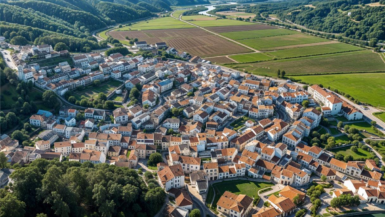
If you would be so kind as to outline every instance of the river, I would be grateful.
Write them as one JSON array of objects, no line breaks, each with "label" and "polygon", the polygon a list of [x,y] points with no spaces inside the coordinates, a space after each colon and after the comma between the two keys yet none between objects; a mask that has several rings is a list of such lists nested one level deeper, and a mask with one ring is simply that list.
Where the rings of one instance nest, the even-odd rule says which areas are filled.
[{"label": "river", "polygon": [[[204,11],[199,12],[199,14],[209,16],[215,16],[213,15],[208,13],[208,12],[214,10],[216,8],[214,5],[210,5],[209,6],[205,6],[207,9],[208,10]],[[231,2],[227,4],[222,4],[218,5],[215,6],[225,5],[234,5],[238,3],[235,2]]]}]

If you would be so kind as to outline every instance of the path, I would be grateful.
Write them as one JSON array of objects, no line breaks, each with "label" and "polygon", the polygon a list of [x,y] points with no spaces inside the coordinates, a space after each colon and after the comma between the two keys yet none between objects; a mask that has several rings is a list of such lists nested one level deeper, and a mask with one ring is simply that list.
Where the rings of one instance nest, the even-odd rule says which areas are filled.
[{"label": "path", "polygon": [[260,51],[248,46],[243,44],[239,42],[224,36],[209,30],[205,28],[189,22],[182,19],[182,15],[181,15],[177,18],[173,16],[173,13],[170,15],[175,19],[179,20],[190,25],[194,26],[212,34],[227,40],[244,47],[255,52],[256,53],[260,53]]}]

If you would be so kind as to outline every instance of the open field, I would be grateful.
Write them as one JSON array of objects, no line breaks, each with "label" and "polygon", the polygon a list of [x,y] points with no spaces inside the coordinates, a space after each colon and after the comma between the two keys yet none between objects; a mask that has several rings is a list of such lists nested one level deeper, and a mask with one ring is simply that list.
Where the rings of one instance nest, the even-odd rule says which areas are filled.
[{"label": "open field", "polygon": [[206,60],[208,60],[212,62],[213,63],[221,64],[226,63],[233,63],[235,62],[230,59],[224,56],[222,57],[218,57],[206,58]]},{"label": "open field", "polygon": [[335,137],[335,143],[337,144],[341,144],[339,143],[343,144],[347,143],[349,140],[350,142],[350,140],[347,135],[340,135],[342,136]]},{"label": "open field", "polygon": [[77,101],[78,100],[86,99],[90,100],[97,96],[97,94],[102,93],[106,94],[107,95],[122,84],[123,83],[114,80],[110,80],[102,83],[99,86],[95,87],[91,86],[87,86],[86,89],[78,91],[76,91],[74,95]]},{"label": "open field", "polygon": [[315,84],[322,84],[326,86],[329,86],[345,93],[347,93],[356,99],[362,102],[368,103],[374,106],[385,107],[385,73],[367,73],[363,74],[329,75],[305,76],[295,76],[294,78],[308,83]]},{"label": "open field", "polygon": [[385,122],[385,112],[375,112],[377,113],[374,113],[372,114],[381,120]]},{"label": "open field", "polygon": [[246,31],[258,30],[273,29],[277,29],[277,28],[272,26],[261,24],[247,25],[243,24],[246,22],[242,22],[242,24],[235,26],[226,26],[208,27],[207,29],[214,32],[219,33],[233,32]]},{"label": "open field", "polygon": [[223,194],[225,191],[229,191],[235,194],[245,194],[249,196],[254,198],[258,195],[258,191],[263,188],[269,187],[275,185],[271,183],[263,183],[244,180],[236,180],[234,181],[226,181],[213,184],[210,188],[207,197],[206,202],[209,203],[212,199],[214,195],[213,194],[213,188],[215,188],[215,193],[216,191],[215,197],[213,203],[213,207],[216,207],[216,205],[219,199]]},{"label": "open field", "polygon": [[256,16],[256,14],[243,12],[233,11],[219,11],[221,12],[216,12],[216,14],[223,15],[229,18],[236,18],[238,17],[243,18],[247,18],[251,17],[252,18]]},{"label": "open field", "polygon": [[123,100],[123,96],[121,95],[116,94],[110,99],[111,101],[122,102]]},{"label": "open field", "polygon": [[250,54],[245,54],[235,55],[229,56],[233,59],[241,63],[251,62],[264,61],[268,60],[272,60],[272,57],[270,57],[266,55],[263,53],[254,53]]},{"label": "open field", "polygon": [[[385,64],[380,58],[378,54],[377,54],[367,50],[363,51],[359,51],[353,52],[306,57],[287,59],[272,61],[255,63],[233,64],[228,64],[227,66],[241,71],[246,70],[249,72],[254,74],[271,76],[275,77],[278,69],[286,71],[286,76],[295,76],[293,78],[314,84],[322,83],[327,86],[332,86],[349,94],[349,92],[342,89],[338,85],[333,85],[329,82],[343,83],[354,89],[362,93],[362,95],[367,95],[367,89],[379,92],[373,86],[369,87],[367,86],[372,84],[369,82],[363,84],[359,78],[356,82],[358,86],[353,85],[343,79],[345,77],[350,79],[356,77],[351,75],[347,75],[341,78],[340,75],[328,77],[309,76],[303,77],[305,76],[297,77],[297,76],[305,74],[307,75],[312,74],[335,73],[373,72],[385,71]],[[382,83],[384,81],[382,76],[380,76],[381,80]],[[369,74],[365,74],[365,80],[366,77]],[[324,78],[328,80],[321,80]]]},{"label": "open field", "polygon": [[251,50],[209,33],[201,29],[196,28],[194,29],[171,29],[166,31],[162,30],[131,31],[114,31],[109,33],[111,36],[120,40],[124,40],[127,35],[130,38],[137,38],[141,41],[146,41],[151,44],[158,42],[166,42],[170,46],[175,48],[180,51],[185,51],[193,55],[197,55],[203,57],[218,56],[223,55],[252,52]]},{"label": "open field", "polygon": [[257,38],[269,37],[278,36],[282,36],[289,35],[298,34],[298,32],[284,29],[264,29],[260,30],[255,30],[243,31],[225,32],[220,34],[234,40],[252,39]]},{"label": "open field", "polygon": [[327,44],[304,47],[301,47],[289,49],[275,51],[273,52],[269,52],[269,54],[278,58],[287,58],[305,56],[320,55],[325,54],[338,53],[354,51],[363,50],[363,48],[343,43],[339,43],[337,42],[335,43]]},{"label": "open field", "polygon": [[186,21],[206,21],[215,20],[218,18],[214,17],[207,16],[201,15],[196,15],[192,16],[183,16],[182,19]]},{"label": "open field", "polygon": [[278,48],[282,48],[287,46],[300,45],[316,43],[323,42],[329,42],[329,40],[299,33],[297,34],[288,35],[282,36],[275,36],[259,38],[236,40],[238,41],[253,48],[260,50],[273,50]]},{"label": "open field", "polygon": [[177,10],[173,12],[173,16],[175,17],[179,17],[180,15],[186,11],[187,10]]},{"label": "open field", "polygon": [[169,29],[190,28],[194,28],[193,26],[180,21],[175,19],[171,17],[163,17],[165,18],[161,18],[143,21],[134,24],[130,26],[126,26],[118,29],[118,31],[141,30],[164,29]]},{"label": "open field", "polygon": [[345,125],[348,125],[359,130],[364,130],[370,133],[378,135],[372,128],[371,124],[370,124],[366,122],[359,122],[355,123],[350,123]]},{"label": "open field", "polygon": [[363,158],[366,159],[373,159],[375,156],[371,152],[363,150],[364,149],[358,148],[356,153],[350,150],[350,147],[342,147],[344,148],[340,148],[331,150],[331,152],[335,153],[337,156],[337,154],[341,154],[345,156],[351,155],[352,156],[354,160],[359,160]]},{"label": "open field", "polygon": [[[211,27],[226,26],[230,26],[247,25],[255,25],[254,23],[241,21],[225,19],[218,19],[216,20],[195,21],[191,21],[193,24],[204,27]],[[187,17],[182,17],[183,20],[188,20]]]}]

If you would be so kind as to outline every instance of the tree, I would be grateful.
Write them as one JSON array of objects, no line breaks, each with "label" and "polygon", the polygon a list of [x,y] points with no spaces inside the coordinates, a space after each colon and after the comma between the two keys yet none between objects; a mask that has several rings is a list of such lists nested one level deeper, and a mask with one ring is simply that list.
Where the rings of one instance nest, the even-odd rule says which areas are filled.
[{"label": "tree", "polygon": [[376,126],[377,122],[376,124],[376,121],[371,121],[371,125],[374,126]]},{"label": "tree", "polygon": [[278,69],[277,73],[277,77],[280,78],[281,77],[281,73],[279,69]]},{"label": "tree", "polygon": [[75,104],[76,100],[77,99],[73,96],[71,96],[68,98],[68,102],[73,103],[71,104]]},{"label": "tree", "polygon": [[48,90],[44,92],[42,98],[43,102],[47,107],[52,108],[56,106],[57,102],[56,94],[52,91],[50,90]]},{"label": "tree", "polygon": [[298,193],[293,199],[294,204],[297,206],[299,206],[301,202]]},{"label": "tree", "polygon": [[0,169],[3,169],[7,167],[7,163],[8,159],[5,155],[4,152],[0,152]]},{"label": "tree", "polygon": [[338,128],[341,129],[343,125],[343,122],[341,121],[339,121],[337,125]]},{"label": "tree", "polygon": [[105,50],[105,55],[108,56],[112,55],[110,54],[118,53],[122,54],[124,56],[128,55],[129,54],[130,54],[129,50],[125,47],[113,47],[115,48],[111,48],[106,51]]},{"label": "tree", "polygon": [[189,216],[192,217],[201,217],[201,214],[199,209],[194,209],[190,212]]},{"label": "tree", "polygon": [[18,200],[17,197],[10,193],[7,193],[6,197],[0,198],[0,205],[1,203],[0,210],[0,217],[24,217],[25,213],[25,209],[26,205],[23,201]]},{"label": "tree", "polygon": [[163,162],[163,159],[161,154],[157,152],[155,153],[153,153],[151,154],[147,163],[150,166],[156,166],[158,163]]},{"label": "tree", "polygon": [[11,44],[16,45],[21,45],[23,46],[28,44],[28,40],[24,37],[22,36],[16,36],[12,38],[10,42]]},{"label": "tree", "polygon": [[344,161],[346,162],[354,160],[352,159],[354,158],[350,155],[348,155],[344,157]]},{"label": "tree", "polygon": [[68,48],[66,44],[62,42],[58,42],[54,47],[55,52],[56,51],[59,51],[68,50]]},{"label": "tree", "polygon": [[305,100],[302,102],[302,106],[305,108],[307,108],[309,106],[310,102],[307,100]]},{"label": "tree", "polygon": [[338,160],[343,160],[344,159],[344,155],[343,155],[340,153],[338,154],[334,157]]},{"label": "tree", "polygon": [[24,127],[23,125],[24,130],[28,131],[27,132],[31,131],[31,129],[32,129],[30,124],[28,123],[24,123]]},{"label": "tree", "polygon": [[193,96],[195,94],[193,92],[189,92],[188,91],[187,96]]},{"label": "tree", "polygon": [[322,182],[325,182],[327,179],[328,178],[324,175],[322,175],[321,178]]},{"label": "tree", "polygon": [[106,102],[105,100],[104,107],[106,109],[114,109],[115,107],[114,103],[112,102],[114,101],[107,100]]},{"label": "tree", "polygon": [[95,80],[94,82],[93,80],[93,85],[96,86],[100,85],[101,83],[101,81],[99,80]]},{"label": "tree", "polygon": [[165,193],[163,189],[159,187],[158,187],[154,189],[150,189],[145,195],[144,200],[146,205],[149,210],[149,214],[152,216],[156,216],[155,215],[160,208],[161,208],[164,203],[165,199]]},{"label": "tree", "polygon": [[21,131],[17,130],[15,130],[12,134],[12,136],[11,134],[12,139],[18,140],[20,144],[21,143],[26,139],[26,137]]},{"label": "tree", "polygon": [[135,99],[133,98],[137,99],[139,99],[137,98],[141,95],[140,94],[139,90],[135,87],[131,89],[129,96],[130,99]]},{"label": "tree", "polygon": [[358,149],[357,146],[352,146],[351,149],[353,152],[357,153]]},{"label": "tree", "polygon": [[285,78],[286,73],[287,72],[283,71],[282,71],[281,75],[282,73],[282,78]]}]

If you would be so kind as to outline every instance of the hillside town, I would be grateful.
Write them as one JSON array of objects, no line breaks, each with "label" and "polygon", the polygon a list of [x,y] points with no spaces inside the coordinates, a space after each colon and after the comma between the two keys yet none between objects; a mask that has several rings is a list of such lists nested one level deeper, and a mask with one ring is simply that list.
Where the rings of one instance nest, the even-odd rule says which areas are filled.
[{"label": "hillside town", "polygon": [[[277,80],[253,75],[204,62],[198,57],[192,57],[190,61],[123,55],[117,52],[108,56],[96,52],[70,56],[74,65],[62,61],[54,67],[40,67],[39,63],[26,64],[18,59],[26,60],[29,52],[44,58],[70,57],[68,52],[56,52],[48,45],[21,47],[19,55],[12,58],[17,70],[18,77],[21,81],[30,82],[42,90],[51,90],[65,101],[63,97],[66,93],[80,87],[92,89],[94,81],[105,82],[112,80],[122,83],[115,91],[122,90],[126,93],[123,102],[113,110],[81,107],[66,102],[57,114],[42,109],[28,118],[30,125],[41,129],[34,147],[24,147],[6,134],[1,137],[0,145],[10,164],[26,165],[40,158],[51,160],[102,163],[133,169],[138,169],[154,173],[159,184],[175,202],[165,205],[164,211],[169,216],[188,216],[193,207],[197,207],[208,216],[266,217],[281,216],[291,216],[304,207],[310,210],[311,204],[307,192],[312,183],[330,183],[340,187],[330,192],[330,200],[324,200],[319,212],[325,212],[325,208],[330,205],[331,198],[337,198],[345,195],[358,196],[360,204],[385,204],[385,183],[382,179],[381,163],[369,158],[363,161],[337,159],[333,152],[322,144],[309,139],[313,132],[320,131],[322,122],[340,116],[349,121],[363,120],[364,116],[356,107],[335,93],[318,85],[307,86],[287,80]],[[214,211],[204,205],[214,203],[209,200],[210,189],[214,183],[237,179],[274,184],[267,194],[260,193],[260,199],[228,191],[221,192]],[[156,166],[148,165],[149,157],[157,153],[162,156],[162,162],[157,162]],[[128,95],[134,88],[140,92],[136,104],[130,105],[132,98]],[[9,174],[3,174],[0,184],[6,185]],[[164,48],[168,52],[180,53],[173,48]],[[137,42],[136,46],[149,46],[144,42]],[[84,120],[77,120],[78,113],[83,116]],[[159,47],[167,46],[160,42]]]}]

